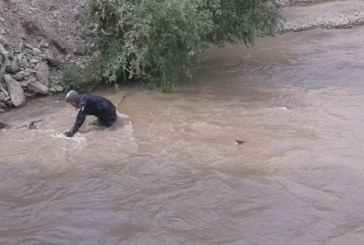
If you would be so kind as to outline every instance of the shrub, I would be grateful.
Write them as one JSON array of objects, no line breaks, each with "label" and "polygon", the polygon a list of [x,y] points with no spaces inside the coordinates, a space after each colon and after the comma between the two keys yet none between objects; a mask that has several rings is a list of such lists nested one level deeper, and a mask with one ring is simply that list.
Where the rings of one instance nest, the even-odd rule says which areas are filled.
[{"label": "shrub", "polygon": [[104,80],[102,73],[103,69],[102,64],[98,59],[94,59],[88,63],[84,66],[79,66],[75,64],[71,64],[63,69],[62,77],[62,81],[66,91],[71,90],[69,89],[74,89],[81,92],[89,92],[97,88],[103,84]]},{"label": "shrub", "polygon": [[199,55],[204,49],[227,42],[237,43],[242,42],[246,44],[253,43],[255,37],[273,33],[279,26],[279,15],[274,1],[260,0],[91,0],[91,6],[96,22],[103,58],[102,72],[104,77],[116,76],[123,79],[141,80],[150,87],[161,87],[166,91],[171,90],[176,82],[189,77],[193,74]]}]

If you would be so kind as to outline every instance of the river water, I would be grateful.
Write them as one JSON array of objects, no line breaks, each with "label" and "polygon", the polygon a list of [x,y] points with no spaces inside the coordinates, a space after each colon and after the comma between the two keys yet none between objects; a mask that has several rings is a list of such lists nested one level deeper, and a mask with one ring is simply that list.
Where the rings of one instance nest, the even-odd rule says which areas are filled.
[{"label": "river water", "polygon": [[[118,105],[120,119],[112,129],[103,129],[93,125],[93,118],[88,118],[80,133],[70,140],[61,135],[72,126],[76,112],[62,100],[50,97],[33,100],[25,107],[0,115],[0,119],[11,127],[0,131],[0,244],[264,244],[328,244],[364,244],[364,50],[364,27],[354,29],[290,33],[258,40],[255,47],[249,48],[230,46],[208,52],[204,63],[194,80],[176,89],[174,93],[168,94],[128,87],[115,90],[97,91],[117,104],[124,95],[127,99]],[[33,130],[22,126],[34,120],[41,120]],[[235,144],[235,140],[242,140],[244,144]]]}]

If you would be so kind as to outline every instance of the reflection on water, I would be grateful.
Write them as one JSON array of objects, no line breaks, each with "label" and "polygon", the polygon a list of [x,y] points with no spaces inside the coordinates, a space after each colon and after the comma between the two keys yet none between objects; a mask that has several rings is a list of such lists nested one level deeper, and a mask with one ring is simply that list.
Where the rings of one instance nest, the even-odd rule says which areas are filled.
[{"label": "reflection on water", "polygon": [[[62,101],[52,98],[45,98],[34,101],[24,108],[0,115],[0,120],[11,126],[0,131],[0,243],[9,244],[328,244],[362,244],[364,240],[364,169],[363,164],[364,88],[362,83],[364,50],[362,43],[364,36],[363,27],[341,31],[319,31],[289,34],[261,40],[251,49],[230,46],[207,53],[207,59],[193,83],[181,87],[171,94],[127,88],[120,91],[98,91],[116,104],[124,94],[128,98],[117,107],[120,113],[118,124],[110,129],[98,128],[90,117],[75,138],[69,139],[61,135],[72,126],[76,112]],[[40,119],[36,129],[15,128]],[[236,145],[234,140],[244,140],[244,144]]]}]

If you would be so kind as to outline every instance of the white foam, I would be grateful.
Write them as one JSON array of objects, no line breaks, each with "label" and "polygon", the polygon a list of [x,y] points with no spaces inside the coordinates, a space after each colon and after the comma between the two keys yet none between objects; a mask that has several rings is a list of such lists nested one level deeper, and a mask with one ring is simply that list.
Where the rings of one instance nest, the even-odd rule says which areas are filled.
[{"label": "white foam", "polygon": [[288,108],[286,107],[274,107],[274,109],[279,110],[288,110]]},{"label": "white foam", "polygon": [[72,137],[68,137],[63,134],[65,133],[60,133],[58,132],[54,133],[54,132],[50,134],[51,137],[56,138],[64,139],[72,141],[81,143],[82,142],[86,141],[86,138],[81,136],[79,133],[77,133]]},{"label": "white foam", "polygon": [[130,116],[119,112],[117,110],[117,116],[121,118],[130,118]]}]

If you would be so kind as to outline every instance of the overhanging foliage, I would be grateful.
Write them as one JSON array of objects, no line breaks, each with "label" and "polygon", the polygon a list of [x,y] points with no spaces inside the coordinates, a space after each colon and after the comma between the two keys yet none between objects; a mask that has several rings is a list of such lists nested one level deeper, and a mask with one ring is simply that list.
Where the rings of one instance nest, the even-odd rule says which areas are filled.
[{"label": "overhanging foliage", "polygon": [[209,47],[229,42],[235,43],[240,42],[247,44],[254,42],[255,37],[272,33],[279,27],[279,15],[274,1],[256,0],[91,0],[93,13],[97,26],[98,34],[103,55],[103,72],[105,77],[118,77],[124,79],[141,80],[151,87],[161,87],[168,92],[176,82],[192,75],[196,59],[203,50]]}]

